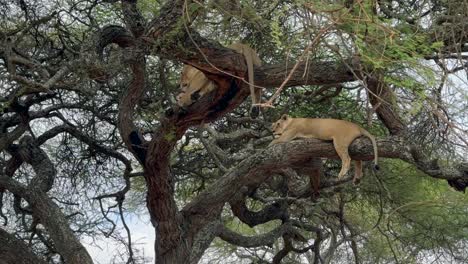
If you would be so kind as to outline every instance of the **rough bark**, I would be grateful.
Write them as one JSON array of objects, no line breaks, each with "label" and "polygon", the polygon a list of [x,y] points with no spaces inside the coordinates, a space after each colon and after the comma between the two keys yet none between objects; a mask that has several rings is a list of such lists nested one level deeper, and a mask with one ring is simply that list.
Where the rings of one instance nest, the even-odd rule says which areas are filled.
[{"label": "rough bark", "polygon": [[[0,175],[0,186],[17,196],[26,200],[31,210],[33,215],[47,230],[57,250],[67,263],[93,263],[89,254],[70,228],[68,220],[59,207],[46,195],[52,186],[56,175],[55,167],[44,151],[37,146],[33,139],[29,136],[25,136],[20,140],[20,144],[9,149],[13,156],[10,162],[15,163],[8,176],[2,172]],[[10,177],[14,172],[23,162],[30,164],[35,172],[35,175],[28,186],[25,186]]]},{"label": "rough bark", "polygon": [[287,223],[280,226],[267,233],[250,237],[238,234],[228,229],[222,225],[218,225],[218,236],[225,241],[229,242],[231,244],[240,246],[248,248],[253,247],[258,247],[266,245],[271,245],[280,237],[286,234],[290,236],[294,236],[299,241],[305,242],[302,236],[291,224]]},{"label": "rough bark", "polygon": [[33,253],[28,245],[2,229],[0,229],[0,264],[47,264],[44,260],[40,258]]},{"label": "rough bark", "polygon": [[236,199],[230,202],[232,212],[239,220],[251,227],[271,221],[276,219],[280,219],[286,221],[289,217],[287,213],[288,204],[286,202],[278,203],[274,203],[265,207],[262,210],[254,212],[248,209],[245,203],[245,197],[239,197],[242,199]]}]

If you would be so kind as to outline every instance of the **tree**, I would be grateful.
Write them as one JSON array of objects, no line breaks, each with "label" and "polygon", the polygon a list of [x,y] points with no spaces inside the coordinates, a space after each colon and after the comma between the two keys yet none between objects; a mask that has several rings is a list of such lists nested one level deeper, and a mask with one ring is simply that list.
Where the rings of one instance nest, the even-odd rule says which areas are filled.
[{"label": "tree", "polygon": [[[80,1],[18,1],[0,4],[3,19],[0,24],[0,42],[2,107],[0,144],[2,169],[0,177],[0,212],[6,227],[0,231],[0,257],[8,263],[93,263],[80,237],[102,234],[113,237],[127,245],[126,263],[144,262],[132,248],[131,232],[125,219],[131,197],[137,197],[144,178],[146,206],[156,233],[155,263],[198,263],[211,245],[211,254],[237,254],[238,259],[249,259],[254,263],[330,263],[352,259],[356,262],[416,262],[422,259],[449,259],[462,262],[468,258],[465,251],[467,222],[460,212],[466,211],[466,197],[450,193],[443,180],[456,191],[464,191],[468,183],[468,165],[463,154],[466,150],[466,91],[464,87],[467,69],[466,56],[468,35],[465,30],[468,7],[464,1],[289,1],[175,1],[159,2],[130,0]],[[340,181],[335,178],[339,167],[332,159],[339,159],[330,142],[308,139],[267,147],[272,138],[269,123],[285,112],[295,116],[316,116],[341,118],[363,124],[378,137],[379,155],[382,159],[382,172],[366,171],[364,181],[359,187],[350,186],[350,177]],[[247,42],[258,51],[266,66],[255,67],[255,84],[264,88],[264,96],[274,108],[265,107],[261,119],[249,119],[244,102],[249,93],[243,56],[224,46],[234,41]],[[172,98],[177,92],[177,74],[183,63],[195,66],[217,85],[217,89],[185,109],[178,107]],[[373,160],[372,144],[360,137],[350,147],[351,158],[361,160]],[[319,199],[312,188],[317,177],[321,178]],[[117,219],[124,231],[125,239],[116,231]]]}]

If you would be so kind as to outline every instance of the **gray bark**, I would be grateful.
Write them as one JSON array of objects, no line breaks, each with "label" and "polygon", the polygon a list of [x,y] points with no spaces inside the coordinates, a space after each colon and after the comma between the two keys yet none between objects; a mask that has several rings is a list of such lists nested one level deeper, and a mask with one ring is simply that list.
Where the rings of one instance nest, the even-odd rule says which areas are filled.
[{"label": "gray bark", "polygon": [[[56,175],[56,171],[54,165],[43,150],[38,147],[30,136],[25,136],[20,140],[20,144],[14,150],[10,150],[13,157],[9,162],[14,162],[20,165],[23,162],[29,163],[32,167],[36,175],[33,178],[27,187],[1,172],[0,177],[0,187],[4,188],[27,201],[32,211],[33,217],[38,220],[47,230],[57,250],[67,263],[75,264],[80,264],[93,263],[89,254],[79,240],[74,234],[70,227],[67,219],[58,206],[47,196],[47,192],[51,189]],[[9,172],[14,174],[14,171]]]},{"label": "gray bark", "polygon": [[40,258],[33,253],[28,245],[19,239],[0,228],[0,264],[47,264],[44,260]]}]

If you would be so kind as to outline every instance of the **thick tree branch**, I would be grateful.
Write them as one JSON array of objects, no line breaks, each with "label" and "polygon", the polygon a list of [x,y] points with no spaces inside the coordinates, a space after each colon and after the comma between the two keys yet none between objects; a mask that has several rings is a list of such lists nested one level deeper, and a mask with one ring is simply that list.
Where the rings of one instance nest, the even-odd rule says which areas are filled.
[{"label": "thick tree branch", "polygon": [[[177,206],[174,199],[174,188],[172,178],[169,167],[169,153],[173,148],[176,140],[182,136],[175,134],[173,123],[162,121],[160,129],[154,137],[148,149],[146,142],[135,126],[133,118],[135,108],[141,99],[146,87],[146,66],[143,49],[134,48],[128,51],[127,60],[133,75],[129,86],[123,92],[123,96],[119,105],[118,124],[120,134],[127,147],[141,163],[145,167],[144,174],[148,189],[147,200],[147,206],[149,210],[152,222],[157,231],[155,247],[156,251],[156,263],[171,263],[175,261],[163,256],[168,253],[175,258],[185,255],[188,259],[189,253],[186,247],[178,247],[181,237],[180,218],[177,212]],[[169,251],[175,248],[180,248],[179,252]]]},{"label": "thick tree branch", "polygon": [[383,75],[373,75],[366,78],[367,87],[370,101],[379,118],[382,122],[388,129],[392,135],[402,135],[404,132],[406,127],[398,113],[396,102],[396,97],[392,90],[383,82]]},{"label": "thick tree branch", "polygon": [[219,226],[222,225],[219,220],[216,220],[206,224],[195,236],[193,240],[193,244],[192,249],[190,253],[190,257],[189,264],[197,264],[205,251],[210,245],[213,240],[217,235]]},{"label": "thick tree branch", "polygon": [[20,123],[14,130],[9,133],[4,133],[0,130],[0,151],[2,151],[8,147],[12,142],[16,140],[24,134],[28,128],[28,125],[25,123]]},{"label": "thick tree branch", "polygon": [[66,217],[61,211],[59,207],[42,191],[31,187],[26,187],[14,180],[0,173],[0,186],[6,189],[14,194],[23,198],[28,202],[33,212],[33,215],[39,219],[41,223],[47,230],[54,243],[57,250],[67,263],[71,263],[75,264],[82,263],[93,263],[91,258],[86,250],[79,240],[74,234],[70,227]]},{"label": "thick tree branch", "polygon": [[36,176],[32,178],[32,179],[28,187],[33,190],[37,190],[44,193],[48,192],[52,188],[56,175],[55,166],[49,158],[46,152],[43,151],[37,144],[31,136],[24,136],[20,141],[18,146],[11,146],[8,151],[12,152],[13,158],[18,158],[22,160],[19,163],[25,162],[31,165],[35,172]]},{"label": "thick tree branch", "polygon": [[146,64],[144,56],[141,50],[134,50],[129,56],[128,62],[133,74],[131,82],[128,88],[123,92],[124,94],[119,105],[118,124],[120,134],[127,147],[144,166],[146,156],[146,144],[144,139],[135,126],[133,119],[135,108],[138,104],[145,90],[146,80]]},{"label": "thick tree branch", "polygon": [[291,252],[293,248],[291,239],[287,236],[285,236],[287,235],[283,236],[283,241],[284,245],[282,249],[277,252],[273,258],[272,263],[273,264],[280,264],[284,257],[286,257],[289,252]]},{"label": "thick tree branch", "polygon": [[[338,159],[338,155],[336,153],[332,143],[313,139],[297,140],[287,143],[275,145],[264,150],[243,161],[208,188],[183,208],[184,214],[197,215],[205,215],[211,208],[220,206],[233,199],[243,186],[250,185],[259,184],[265,181],[273,172],[282,170],[284,168],[299,165],[310,160],[310,157],[320,157]],[[394,158],[401,159],[417,166],[423,161],[414,159],[411,149],[404,141],[391,137],[386,139],[381,139],[377,141],[379,157]],[[350,146],[349,151],[352,159],[363,160],[373,160],[373,155],[372,144],[368,139],[362,138],[357,138]],[[427,171],[422,171],[434,177],[446,179],[453,179],[466,178],[466,171],[454,169],[453,170],[443,169],[439,169],[435,175],[433,170]]]},{"label": "thick tree branch", "polygon": [[0,229],[0,262],[7,264],[11,263],[11,264],[15,263],[30,264],[47,264],[44,260],[41,259],[32,252],[30,247],[25,243],[9,233],[2,229]]},{"label": "thick tree branch", "polygon": [[[192,15],[190,10],[185,9],[185,1],[180,0],[171,2],[171,5],[167,5],[162,8],[159,16],[149,24],[145,34],[142,38],[149,43],[152,52],[193,65],[206,73],[208,78],[212,79],[215,83],[219,82],[215,76],[223,76],[234,75],[244,79],[246,72],[246,65],[242,55],[200,36],[200,34],[189,27],[190,22],[188,18]],[[305,65],[301,65],[295,72],[287,84],[287,86],[295,86],[303,84],[321,84],[340,83],[355,80],[355,76],[349,67],[352,63],[321,62],[317,63],[312,62]],[[278,86],[284,81],[284,77],[291,71],[292,66],[283,66],[289,63],[281,63],[277,65],[267,66],[255,70],[256,82],[258,86],[271,87]]]},{"label": "thick tree branch", "polygon": [[122,8],[125,22],[127,26],[130,30],[135,38],[139,37],[143,34],[145,27],[146,22],[137,7],[137,1],[135,0],[122,0],[121,3]]},{"label": "thick tree branch", "polygon": [[[30,136],[25,136],[20,141],[19,146],[13,146],[8,149],[12,154],[14,159],[20,159],[14,168],[18,168],[21,163],[25,162],[31,165],[36,175],[31,180],[29,185],[25,186],[1,172],[0,175],[0,187],[8,190],[16,196],[23,198],[28,202],[33,214],[47,230],[58,251],[65,260],[70,263],[93,263],[85,248],[75,236],[69,225],[67,218],[60,209],[46,194],[52,187],[56,174],[55,167],[47,155]],[[13,171],[8,173],[15,173]]]},{"label": "thick tree branch", "polygon": [[259,138],[266,135],[262,135],[262,132],[257,131],[253,129],[251,129],[241,128],[237,130],[230,133],[222,133],[218,132],[214,129],[208,126],[207,125],[204,129],[209,132],[214,141],[218,144],[228,144],[235,141],[240,140],[254,138]]},{"label": "thick tree branch", "polygon": [[228,157],[227,153],[223,151],[220,147],[215,144],[213,140],[203,138],[203,136],[199,134],[199,138],[202,143],[204,147],[210,155],[213,160],[219,169],[224,173],[228,171],[224,164],[225,164],[229,163],[230,159]]},{"label": "thick tree branch", "polygon": [[286,221],[289,217],[287,210],[289,204],[284,201],[280,202],[275,202],[269,205],[265,206],[262,210],[255,212],[248,209],[246,205],[244,200],[239,199],[239,200],[230,202],[231,208],[235,216],[239,218],[243,222],[251,227],[268,222],[275,219],[280,219]]},{"label": "thick tree branch", "polygon": [[294,238],[299,241],[304,242],[307,240],[302,236],[298,230],[294,228],[291,224],[285,223],[276,228],[271,231],[264,234],[249,237],[234,232],[225,227],[221,223],[218,227],[218,236],[225,241],[231,244],[247,248],[254,247],[258,247],[267,245],[271,245],[280,237],[286,234]]}]

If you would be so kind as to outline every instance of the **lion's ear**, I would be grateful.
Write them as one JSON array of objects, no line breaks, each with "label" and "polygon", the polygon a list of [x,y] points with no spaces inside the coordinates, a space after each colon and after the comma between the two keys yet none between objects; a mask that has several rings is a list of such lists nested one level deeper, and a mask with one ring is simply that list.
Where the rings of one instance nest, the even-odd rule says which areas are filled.
[{"label": "lion's ear", "polygon": [[283,114],[281,117],[282,120],[286,120],[290,117],[286,114]]}]

